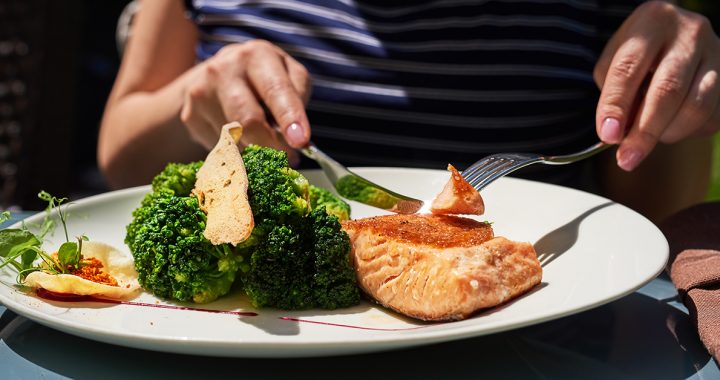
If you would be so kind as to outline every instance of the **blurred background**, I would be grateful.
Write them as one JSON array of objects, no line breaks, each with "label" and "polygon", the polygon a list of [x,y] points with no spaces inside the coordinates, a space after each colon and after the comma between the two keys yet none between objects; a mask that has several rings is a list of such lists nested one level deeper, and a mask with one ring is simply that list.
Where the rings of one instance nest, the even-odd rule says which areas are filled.
[{"label": "blurred background", "polygon": [[[97,134],[105,101],[110,91],[120,61],[116,41],[118,19],[129,0],[73,0],[63,1],[41,0],[0,0],[0,208],[35,210],[45,207],[37,198],[38,191],[45,190],[55,195],[76,199],[107,190],[97,167],[95,160]],[[716,31],[720,30],[720,0],[688,0],[679,2],[685,7],[696,10],[708,16],[713,22]],[[720,135],[715,135],[714,182],[708,193],[709,199],[720,199]]]},{"label": "blurred background", "polygon": [[104,191],[105,185],[96,165],[96,143],[102,111],[119,65],[119,56],[115,39],[118,18],[129,0],[77,0],[63,1],[41,0],[0,0],[0,205],[3,209],[16,208],[35,210],[45,208],[36,195],[41,189],[58,196],[67,196],[73,199]]}]

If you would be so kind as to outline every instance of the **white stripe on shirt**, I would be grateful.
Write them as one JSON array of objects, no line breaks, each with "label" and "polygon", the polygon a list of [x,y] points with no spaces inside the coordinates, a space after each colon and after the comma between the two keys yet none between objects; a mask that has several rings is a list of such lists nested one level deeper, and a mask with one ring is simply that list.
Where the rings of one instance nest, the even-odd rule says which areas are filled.
[{"label": "white stripe on shirt", "polygon": [[367,34],[347,29],[322,26],[312,26],[294,23],[276,21],[245,14],[233,15],[204,15],[197,20],[200,25],[216,25],[249,26],[287,34],[300,35],[312,37],[327,38],[356,42],[375,47],[380,47],[381,43],[378,39]]}]

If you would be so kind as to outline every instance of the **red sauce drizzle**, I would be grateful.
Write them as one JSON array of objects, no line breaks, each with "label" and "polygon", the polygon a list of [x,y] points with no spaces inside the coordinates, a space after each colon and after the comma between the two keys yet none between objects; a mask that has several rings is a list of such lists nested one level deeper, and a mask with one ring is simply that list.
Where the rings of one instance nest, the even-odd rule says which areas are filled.
[{"label": "red sauce drizzle", "polygon": [[[135,306],[160,308],[178,310],[198,311],[203,312],[223,314],[229,314],[241,316],[257,316],[258,314],[254,312],[243,312],[218,310],[179,306],[159,304],[155,304],[127,301],[108,299],[87,295],[79,295],[53,292],[40,288],[36,290],[37,297],[52,301],[81,303],[82,302],[91,302],[113,304],[119,304]],[[419,326],[404,328],[376,328],[317,321],[302,319],[291,317],[279,317],[280,320],[304,323],[308,323],[328,326],[348,328],[375,331],[396,331],[413,330],[423,328],[428,326]]]},{"label": "red sauce drizzle", "polygon": [[308,323],[330,326],[356,329],[376,331],[396,331],[413,330],[423,328],[428,326],[419,326],[404,328],[378,328],[366,327],[351,325],[341,324],[326,322],[301,319],[290,317],[279,317],[280,320]]},{"label": "red sauce drizzle", "polygon": [[234,311],[218,310],[179,306],[159,304],[155,304],[108,299],[87,295],[79,295],[63,293],[58,293],[39,288],[35,291],[39,297],[47,300],[65,302],[92,302],[114,304],[119,304],[136,306],[160,308],[168,309],[196,311],[223,314],[229,314],[243,316],[257,316],[258,314],[254,312],[240,312]]}]

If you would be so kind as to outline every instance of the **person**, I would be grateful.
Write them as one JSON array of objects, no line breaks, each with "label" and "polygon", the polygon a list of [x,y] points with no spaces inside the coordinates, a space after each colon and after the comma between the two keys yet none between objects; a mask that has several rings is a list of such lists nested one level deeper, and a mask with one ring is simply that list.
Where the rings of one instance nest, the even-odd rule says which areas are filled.
[{"label": "person", "polygon": [[336,159],[349,166],[421,166],[441,169],[450,162],[461,169],[490,152],[519,151],[559,154],[581,150],[599,139],[618,146],[614,155],[559,169],[522,169],[528,177],[599,192],[656,219],[700,200],[707,189],[711,147],[706,136],[720,129],[720,86],[717,75],[720,68],[720,41],[706,18],[665,1],[648,1],[629,8],[626,1],[493,1],[463,0],[400,2],[375,0],[231,1],[207,0],[156,0],[141,3],[115,84],[106,106],[98,142],[98,163],[112,188],[147,183],[167,163],[202,159],[216,141],[221,125],[238,120],[245,128],[241,144],[255,143],[286,150],[293,165],[303,165],[297,151],[311,140]]}]

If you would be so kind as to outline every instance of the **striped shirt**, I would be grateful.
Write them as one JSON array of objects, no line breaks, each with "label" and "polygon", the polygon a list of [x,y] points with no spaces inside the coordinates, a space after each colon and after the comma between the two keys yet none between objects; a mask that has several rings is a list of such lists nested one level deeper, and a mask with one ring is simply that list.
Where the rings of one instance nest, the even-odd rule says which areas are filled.
[{"label": "striped shirt", "polygon": [[[281,47],[307,68],[313,79],[313,92],[307,107],[314,142],[330,155],[348,166],[393,166],[443,168],[450,162],[461,169],[491,152],[516,151],[560,154],[582,149],[597,140],[594,123],[598,91],[592,76],[593,67],[605,41],[634,7],[633,1],[571,0],[237,0],[193,0],[187,5],[201,35],[197,50],[199,59],[208,59],[227,43],[239,43],[258,38],[270,41]],[[565,171],[567,178],[577,178],[577,173]],[[572,185],[562,178],[550,179],[555,182]]]}]

